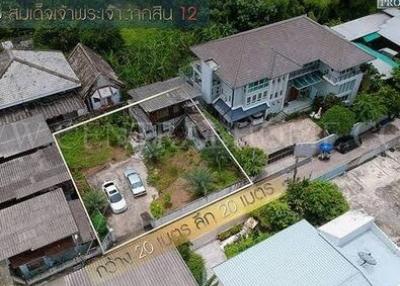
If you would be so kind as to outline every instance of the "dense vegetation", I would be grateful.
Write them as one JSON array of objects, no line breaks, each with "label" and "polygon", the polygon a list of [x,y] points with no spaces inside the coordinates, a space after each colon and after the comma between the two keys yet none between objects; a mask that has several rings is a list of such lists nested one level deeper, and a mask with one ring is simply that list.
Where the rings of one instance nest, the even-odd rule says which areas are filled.
[{"label": "dense vegetation", "polygon": [[[189,63],[191,56],[189,46],[278,21],[305,14],[323,24],[335,24],[369,14],[376,10],[376,3],[372,1],[354,0],[350,1],[342,0],[250,0],[246,1],[238,0],[209,0],[210,21],[206,26],[187,29],[169,28],[125,28],[113,27],[110,23],[94,27],[73,25],[65,26],[55,25],[51,23],[41,23],[32,30],[7,28],[0,28],[0,39],[29,34],[33,35],[34,43],[37,48],[46,48],[62,50],[67,53],[80,41],[99,52],[109,60],[129,88],[135,87],[174,76]],[[103,1],[95,1],[99,5],[104,5]]]},{"label": "dense vegetation", "polygon": [[[224,250],[227,257],[232,257],[262,241],[274,234],[288,227],[302,219],[306,219],[310,223],[317,227],[322,225],[342,214],[348,211],[349,207],[343,195],[335,184],[325,181],[314,181],[304,180],[289,183],[286,196],[276,201],[274,201],[254,211],[252,215],[259,223],[258,228],[246,237],[242,237],[239,241],[227,246]],[[239,232],[241,227],[236,226],[221,234],[219,238],[223,240]]]}]

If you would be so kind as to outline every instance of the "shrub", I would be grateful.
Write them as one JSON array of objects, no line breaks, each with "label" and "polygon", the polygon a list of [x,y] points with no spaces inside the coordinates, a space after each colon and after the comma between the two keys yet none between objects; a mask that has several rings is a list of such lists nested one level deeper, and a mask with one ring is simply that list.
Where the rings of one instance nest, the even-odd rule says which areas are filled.
[{"label": "shrub", "polygon": [[192,274],[200,286],[203,282],[205,277],[205,266],[204,259],[199,255],[193,251],[191,249],[191,243],[189,242],[185,242],[178,246],[177,248],[180,254],[187,265]]},{"label": "shrub", "polygon": [[104,193],[100,191],[91,189],[88,189],[83,195],[83,201],[87,210],[89,214],[90,215],[96,212],[97,211],[104,212],[104,211],[107,207],[107,200]]},{"label": "shrub", "polygon": [[196,253],[192,252],[188,260],[187,261],[187,265],[194,277],[198,284],[200,285],[203,283],[205,276],[205,265],[204,260],[201,256]]},{"label": "shrub", "polygon": [[156,141],[153,141],[146,144],[143,151],[143,155],[145,160],[152,163],[158,163],[160,160],[161,162],[162,157],[164,154],[163,146]]},{"label": "shrub", "polygon": [[262,228],[271,232],[278,232],[286,228],[300,220],[300,217],[295,212],[291,210],[286,202],[280,201],[275,201],[266,205],[259,209],[254,212],[254,216],[259,220]]},{"label": "shrub", "polygon": [[217,236],[220,241],[223,241],[232,236],[240,232],[242,228],[242,225],[239,224],[221,233]]},{"label": "shrub", "polygon": [[238,161],[242,167],[249,176],[256,176],[260,174],[263,170],[267,163],[268,158],[264,151],[258,148],[255,148],[247,146],[245,147],[240,149],[236,148],[238,149],[235,152],[236,157]]},{"label": "shrub", "polygon": [[338,106],[336,105],[342,106],[343,104],[340,98],[332,94],[330,94],[326,96],[316,96],[313,102],[313,110],[317,112],[319,111],[319,108],[322,108],[322,112],[325,112],[334,106]]},{"label": "shrub", "polygon": [[231,164],[232,160],[229,154],[223,145],[219,143],[215,144],[213,144],[204,148],[201,152],[202,158],[207,161],[210,165],[218,169],[219,170],[223,170],[221,169],[225,168]]},{"label": "shrub", "polygon": [[350,133],[354,124],[356,123],[356,115],[349,109],[343,106],[335,105],[326,112],[322,117],[321,122],[324,128],[330,132],[330,133],[334,133],[340,136],[346,135]]},{"label": "shrub", "polygon": [[90,215],[90,217],[94,227],[98,234],[101,240],[102,239],[109,233],[107,226],[107,220],[105,217],[100,211],[96,210],[95,212]]},{"label": "shrub", "polygon": [[165,213],[165,209],[164,204],[159,200],[161,199],[156,199],[152,201],[150,205],[150,211],[152,215],[155,219],[158,219],[162,217]]},{"label": "shrub", "polygon": [[265,233],[253,233],[248,236],[249,237],[244,237],[232,244],[226,246],[224,250],[225,254],[226,254],[227,258],[229,258],[233,257],[246,250],[269,237],[269,234]]},{"label": "shrub", "polygon": [[304,217],[307,221],[316,226],[319,226],[333,219],[347,211],[348,211],[349,207],[343,195],[335,184],[327,181],[315,181],[311,182],[307,180],[304,180],[300,182],[290,183],[288,188],[287,195],[288,203],[291,209],[299,214],[299,215]]},{"label": "shrub", "polygon": [[172,205],[172,200],[171,193],[164,193],[162,197],[163,203],[164,208],[170,208]]},{"label": "shrub", "polygon": [[200,168],[194,170],[186,175],[186,178],[192,186],[194,194],[198,197],[204,196],[206,195],[213,190],[213,180],[214,182],[213,175],[206,169]]}]

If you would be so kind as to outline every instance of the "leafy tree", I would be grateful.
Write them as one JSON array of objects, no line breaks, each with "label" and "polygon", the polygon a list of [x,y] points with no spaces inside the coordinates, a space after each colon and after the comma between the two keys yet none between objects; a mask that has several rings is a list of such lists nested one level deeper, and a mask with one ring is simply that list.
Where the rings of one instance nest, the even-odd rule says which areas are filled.
[{"label": "leafy tree", "polygon": [[323,224],[333,219],[347,211],[348,211],[349,207],[343,195],[335,184],[327,181],[312,181],[304,180],[300,182],[293,182],[288,186],[287,196],[289,207],[312,224],[318,226]]},{"label": "leafy tree", "polygon": [[261,227],[271,232],[277,232],[286,228],[300,220],[300,217],[295,212],[291,210],[286,202],[278,201],[274,201],[259,209],[254,212],[255,217],[260,221]]},{"label": "leafy tree", "polygon": [[268,158],[264,151],[258,148],[250,147],[251,146],[246,146],[242,148],[235,151],[235,154],[238,161],[245,171],[249,176],[256,176],[260,174],[263,170],[267,163]]},{"label": "leafy tree", "polygon": [[387,109],[382,98],[376,96],[372,96],[368,94],[359,94],[356,99],[353,106],[353,109],[356,114],[357,119],[362,122],[375,122],[382,118],[383,116],[387,114]]},{"label": "leafy tree", "polygon": [[331,133],[334,133],[340,136],[346,135],[350,133],[353,126],[356,122],[356,118],[355,114],[351,110],[347,108],[342,106],[337,105],[332,107],[323,115],[321,119],[321,123],[324,127],[327,130]]},{"label": "leafy tree", "polygon": [[194,194],[199,197],[207,195],[207,194],[213,190],[213,182],[214,180],[213,175],[206,169],[200,168],[194,170],[186,175],[186,178],[190,183],[192,185]]},{"label": "leafy tree", "polygon": [[96,51],[102,53],[106,53],[110,51],[116,51],[123,48],[124,44],[123,40],[119,31],[117,28],[111,27],[113,26],[108,24],[106,25],[102,25],[98,27],[88,28],[81,28],[79,32],[79,39],[82,43]]},{"label": "leafy tree", "polygon": [[209,146],[208,146],[202,150],[201,154],[204,160],[208,161],[211,164],[216,167],[220,170],[226,167],[232,162],[231,158],[229,154],[223,145],[219,143],[215,144],[213,144]]},{"label": "leafy tree", "polygon": [[101,213],[106,209],[107,205],[107,200],[104,193],[100,191],[91,189],[89,190],[83,194],[83,201],[87,210],[89,214],[90,215],[96,212],[96,211],[100,211]]},{"label": "leafy tree", "polygon": [[75,45],[79,42],[79,28],[76,26],[72,26],[58,27],[57,25],[46,23],[42,23],[34,30],[33,37],[33,41],[35,46],[41,48],[46,48],[64,51],[65,52],[72,50]]},{"label": "leafy tree", "polygon": [[361,90],[365,91],[366,92],[375,92],[379,90],[382,86],[384,83],[382,76],[379,72],[371,63],[369,63],[361,65],[360,70],[362,71],[364,75],[363,80],[361,86]]},{"label": "leafy tree", "polygon": [[379,91],[374,94],[376,96],[381,100],[382,100],[385,106],[389,116],[392,118],[396,117],[400,115],[400,90],[397,90],[388,85],[384,85]]},{"label": "leafy tree", "polygon": [[400,90],[400,66],[395,68],[394,68],[392,72],[392,80],[394,85],[397,90]]}]

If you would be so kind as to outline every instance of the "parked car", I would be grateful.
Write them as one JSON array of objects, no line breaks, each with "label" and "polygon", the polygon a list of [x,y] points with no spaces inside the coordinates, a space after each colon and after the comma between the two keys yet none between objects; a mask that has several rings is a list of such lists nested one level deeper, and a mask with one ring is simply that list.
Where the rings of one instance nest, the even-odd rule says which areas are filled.
[{"label": "parked car", "polygon": [[124,173],[124,174],[127,179],[129,185],[134,196],[135,197],[146,195],[147,192],[142,180],[139,174],[132,168],[127,168]]},{"label": "parked car", "polygon": [[358,140],[354,137],[349,135],[350,136],[345,136],[338,139],[335,143],[335,149],[339,152],[343,154],[345,154],[357,148],[361,145],[361,140],[359,137]]},{"label": "parked car", "polygon": [[128,207],[125,199],[116,186],[113,181],[108,181],[103,184],[103,190],[105,193],[107,197],[108,202],[113,213],[118,214],[123,212],[127,210]]}]

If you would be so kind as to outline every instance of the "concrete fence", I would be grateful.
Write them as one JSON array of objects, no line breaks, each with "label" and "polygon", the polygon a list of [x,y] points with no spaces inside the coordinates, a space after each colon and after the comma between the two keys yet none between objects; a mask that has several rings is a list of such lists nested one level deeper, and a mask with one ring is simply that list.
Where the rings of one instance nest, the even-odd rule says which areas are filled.
[{"label": "concrete fence", "polygon": [[152,220],[152,226],[157,227],[172,221],[184,215],[192,212],[204,206],[236,191],[240,188],[250,183],[246,180],[243,180],[227,188],[220,191],[211,193],[208,195],[200,198],[184,206],[178,210],[172,212],[157,220]]}]

